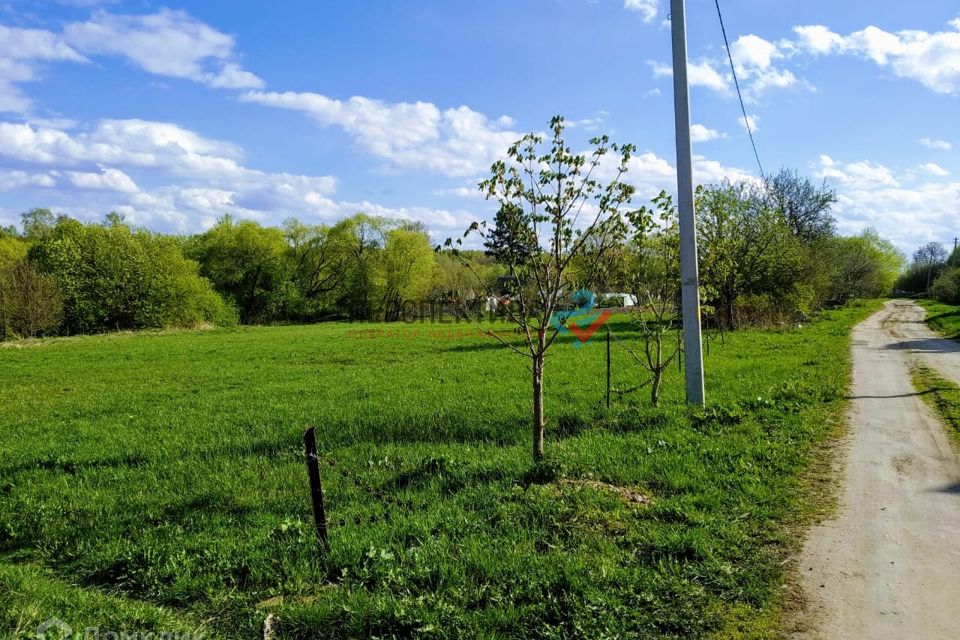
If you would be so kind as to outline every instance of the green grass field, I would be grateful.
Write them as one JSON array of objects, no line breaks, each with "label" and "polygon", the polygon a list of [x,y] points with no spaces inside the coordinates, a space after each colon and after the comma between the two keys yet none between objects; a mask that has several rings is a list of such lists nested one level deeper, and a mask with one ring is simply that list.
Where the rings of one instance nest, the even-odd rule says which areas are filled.
[{"label": "green grass field", "polygon": [[[798,486],[811,451],[836,425],[848,379],[849,328],[878,306],[872,303],[823,314],[803,329],[738,332],[714,343],[706,362],[709,408],[690,412],[683,406],[681,373],[671,369],[661,409],[652,409],[646,396],[633,396],[608,412],[603,408],[604,348],[601,339],[575,350],[569,343],[555,345],[547,362],[548,461],[532,470],[528,443],[529,383],[525,361],[485,337],[426,337],[429,326],[336,324],[72,338],[25,343],[0,352],[0,625],[31,638],[38,623],[54,615],[77,629],[93,626],[118,632],[196,631],[209,638],[251,638],[269,612],[279,616],[279,638],[374,637],[503,638],[764,637],[776,628],[784,560],[796,541],[793,527],[807,509]],[[320,559],[313,537],[301,435],[316,424],[321,452],[377,490],[410,504],[390,509],[391,521],[333,528],[329,554]],[[324,467],[327,504],[332,519],[381,514],[379,502]],[[614,349],[616,384],[635,384],[645,376],[622,350]],[[649,495],[650,505],[635,504],[600,482]],[[618,335],[636,344],[626,325],[617,324]],[[386,331],[370,337],[358,329]]]},{"label": "green grass field", "polygon": [[951,338],[960,339],[960,307],[941,303],[934,300],[925,299],[918,302],[926,309],[927,314],[926,321],[931,328]]}]

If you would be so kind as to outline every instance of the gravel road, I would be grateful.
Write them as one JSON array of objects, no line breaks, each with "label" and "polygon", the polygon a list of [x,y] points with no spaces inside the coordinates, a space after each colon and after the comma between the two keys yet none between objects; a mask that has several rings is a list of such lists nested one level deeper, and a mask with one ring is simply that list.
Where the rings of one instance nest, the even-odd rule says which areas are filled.
[{"label": "gravel road", "polygon": [[960,456],[941,425],[910,383],[910,366],[917,362],[927,364],[960,384],[960,344],[936,337],[923,323],[924,309],[908,301],[895,300],[856,327],[853,334],[853,388],[849,415],[850,437],[843,458],[842,486],[836,516],[811,529],[798,566],[807,603],[807,627],[815,630],[794,636],[799,638],[955,640],[960,637]]}]

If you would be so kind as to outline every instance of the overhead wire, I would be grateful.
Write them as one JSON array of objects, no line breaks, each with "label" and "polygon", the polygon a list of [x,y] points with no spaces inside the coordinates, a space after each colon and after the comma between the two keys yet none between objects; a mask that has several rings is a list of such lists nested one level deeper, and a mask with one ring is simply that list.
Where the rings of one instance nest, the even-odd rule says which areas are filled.
[{"label": "overhead wire", "polygon": [[751,122],[746,110],[728,39],[720,6],[719,0],[715,0],[716,9],[727,54],[730,67],[743,116],[743,122],[749,137],[755,158],[760,172],[761,178],[766,179],[764,170],[762,165],[753,133]]}]

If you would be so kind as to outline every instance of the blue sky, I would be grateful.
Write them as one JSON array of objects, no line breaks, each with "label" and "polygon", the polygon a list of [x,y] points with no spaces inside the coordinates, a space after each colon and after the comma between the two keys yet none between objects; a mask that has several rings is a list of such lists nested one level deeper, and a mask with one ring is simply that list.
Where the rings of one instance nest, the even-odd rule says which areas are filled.
[{"label": "blue sky", "polygon": [[[186,2],[63,0],[59,2],[8,2],[0,6],[0,224],[16,223],[19,212],[38,205],[93,221],[116,209],[136,224],[163,231],[201,231],[226,212],[274,225],[289,216],[326,223],[357,211],[422,220],[439,241],[492,212],[474,188],[486,168],[522,132],[543,129],[550,116],[563,113],[571,124],[570,138],[578,144],[601,132],[639,147],[629,177],[643,199],[675,184],[668,0],[549,0],[306,2]],[[926,240],[953,242],[960,209],[960,9],[954,0],[917,3],[727,0],[721,3],[762,160],[768,173],[786,165],[830,183],[840,192],[839,228],[847,234],[872,225],[908,252]],[[703,183],[759,175],[740,116],[713,2],[694,0],[687,3],[697,179]]]}]

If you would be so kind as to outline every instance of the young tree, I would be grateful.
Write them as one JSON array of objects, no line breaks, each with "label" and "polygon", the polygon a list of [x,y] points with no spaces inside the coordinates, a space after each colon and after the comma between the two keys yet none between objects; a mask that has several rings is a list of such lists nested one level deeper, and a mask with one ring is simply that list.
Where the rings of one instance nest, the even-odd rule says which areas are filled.
[{"label": "young tree", "polygon": [[[630,290],[637,304],[631,311],[633,322],[638,328],[644,345],[643,358],[628,348],[629,353],[650,374],[651,378],[634,389],[649,385],[652,406],[658,406],[664,373],[680,354],[682,342],[681,321],[678,314],[680,294],[679,249],[680,245],[678,215],[672,199],[666,192],[661,192],[653,201],[655,211],[644,207],[629,215],[632,231],[629,244],[633,258],[630,263]],[[658,218],[660,223],[654,223],[654,218]],[[670,341],[671,333],[675,338]]]},{"label": "young tree", "polygon": [[[564,138],[564,119],[558,115],[550,121],[551,136],[545,149],[541,135],[528,134],[509,148],[506,161],[496,161],[491,168],[491,176],[479,184],[483,193],[500,205],[495,227],[490,228],[484,223],[474,223],[463,236],[475,233],[495,247],[505,248],[498,254],[517,279],[518,289],[513,304],[506,308],[507,317],[517,326],[522,340],[521,347],[488,331],[505,346],[530,359],[532,394],[532,453],[535,461],[541,460],[544,453],[545,412],[544,407],[544,366],[547,353],[560,331],[550,324],[554,314],[573,292],[568,270],[590,241],[618,222],[622,208],[630,203],[635,188],[619,180],[627,171],[634,146],[612,144],[606,135],[590,140],[593,148],[589,155],[573,153]],[[604,184],[598,176],[608,170],[611,178]],[[617,156],[619,161],[608,163],[608,153]]]}]

